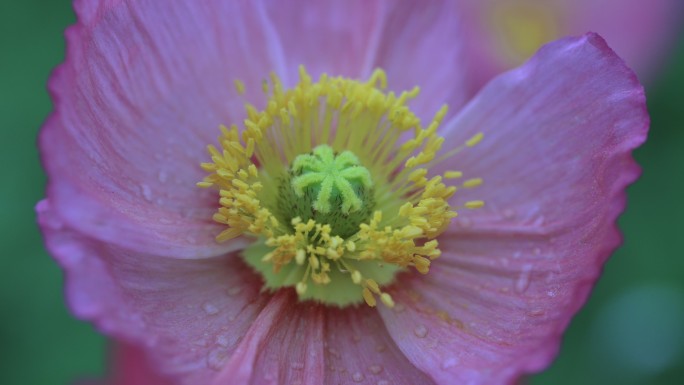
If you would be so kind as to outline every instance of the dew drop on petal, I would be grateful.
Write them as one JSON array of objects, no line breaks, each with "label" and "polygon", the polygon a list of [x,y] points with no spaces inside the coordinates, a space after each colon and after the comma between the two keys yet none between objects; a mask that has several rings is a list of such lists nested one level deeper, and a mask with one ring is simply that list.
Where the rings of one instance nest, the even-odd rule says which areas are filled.
[{"label": "dew drop on petal", "polygon": [[532,265],[528,264],[524,264],[522,268],[520,275],[516,281],[514,288],[517,293],[524,293],[528,288],[530,284],[530,276],[532,268]]},{"label": "dew drop on petal", "polygon": [[441,363],[441,368],[444,370],[446,370],[455,366],[459,363],[459,359],[456,357],[449,357]]},{"label": "dew drop on petal", "polygon": [[426,337],[428,333],[428,329],[423,325],[418,325],[414,330],[414,334],[419,338],[424,338]]},{"label": "dew drop on petal", "polygon": [[355,372],[352,376],[353,381],[356,382],[362,382],[365,378],[365,376],[360,372]]},{"label": "dew drop on petal", "polygon": [[229,338],[225,335],[218,335],[216,339],[216,344],[217,344],[224,347],[228,347],[230,344]]},{"label": "dew drop on petal", "polygon": [[226,350],[223,348],[217,348],[211,351],[210,351],[207,357],[207,365],[212,369],[216,370],[220,370],[223,366],[223,365],[226,360],[228,355]]},{"label": "dew drop on petal", "polygon": [[219,309],[214,305],[208,302],[205,302],[202,306],[203,310],[209,315],[214,315],[218,313],[219,311]]},{"label": "dew drop on petal", "polygon": [[142,184],[140,187],[142,194],[145,200],[149,202],[152,202],[153,199],[151,187],[145,184]]},{"label": "dew drop on petal", "polygon": [[304,369],[305,366],[304,363],[300,362],[292,362],[291,364],[291,368],[295,370],[300,370]]},{"label": "dew drop on petal", "polygon": [[373,365],[368,368],[370,372],[374,374],[378,374],[382,372],[383,371],[383,367],[380,365]]}]

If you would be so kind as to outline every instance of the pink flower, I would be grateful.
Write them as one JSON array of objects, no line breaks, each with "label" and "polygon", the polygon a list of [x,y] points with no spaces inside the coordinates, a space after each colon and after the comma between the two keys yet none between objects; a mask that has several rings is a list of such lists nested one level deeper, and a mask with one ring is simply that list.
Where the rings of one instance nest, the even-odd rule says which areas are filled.
[{"label": "pink flower", "polygon": [[478,88],[503,70],[517,66],[532,55],[541,45],[563,36],[581,34],[591,31],[601,34],[607,42],[637,73],[642,80],[650,80],[661,67],[665,54],[674,41],[678,28],[684,18],[684,8],[680,0],[657,0],[651,1],[627,0],[460,0],[460,5],[468,36],[467,50],[473,76],[474,86]]},{"label": "pink flower", "polygon": [[[80,22],[67,30],[68,55],[49,82],[56,109],[43,127],[39,142],[49,181],[46,199],[36,206],[48,249],[67,273],[66,295],[74,315],[93,322],[104,333],[145,350],[153,368],[179,384],[328,384],[348,382],[398,384],[508,384],[523,374],[543,370],[557,353],[561,333],[586,299],[606,259],[621,241],[614,222],[625,206],[624,188],[640,174],[630,152],[645,140],[648,123],[642,88],[631,71],[596,34],[560,40],[542,48],[528,63],[495,79],[467,104],[458,21],[451,2],[261,2],[219,1],[156,3],[152,1],[78,1],[75,6]],[[318,225],[324,214],[338,217],[331,230],[315,226],[316,234],[297,238],[309,212]],[[208,156],[205,146],[216,142],[219,124],[244,124],[240,132],[224,129],[220,150]],[[385,73],[391,91],[421,89],[398,99],[382,89]],[[467,179],[456,192],[441,182],[461,175]],[[358,231],[340,230],[354,218],[359,219]],[[331,179],[333,200],[325,197],[327,178]],[[265,93],[260,91],[271,70],[274,74]]]}]

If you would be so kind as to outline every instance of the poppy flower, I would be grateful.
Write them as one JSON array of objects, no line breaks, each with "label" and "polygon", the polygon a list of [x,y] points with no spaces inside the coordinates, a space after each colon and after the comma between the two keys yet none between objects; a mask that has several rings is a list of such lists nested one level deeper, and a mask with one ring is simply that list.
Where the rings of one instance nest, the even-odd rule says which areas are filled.
[{"label": "poppy flower", "polygon": [[643,91],[634,74],[597,34],[562,39],[544,47],[525,64],[492,80],[468,103],[457,11],[452,2],[232,2],[78,1],[75,5],[79,23],[67,30],[67,56],[48,83],[56,107],[41,131],[39,144],[48,179],[47,196],[36,208],[48,250],[65,271],[67,300],[75,316],[93,322],[101,332],[144,351],[152,370],[179,384],[318,384],[351,382],[386,384],[505,384],[546,367],[557,353],[561,333],[586,299],[605,261],[622,240],[614,222],[625,207],[625,188],[640,174],[630,152],[645,140],[648,123]]},{"label": "poppy flower", "polygon": [[642,81],[651,81],[662,67],[666,51],[674,42],[678,28],[684,16],[684,8],[678,0],[658,0],[646,2],[638,0],[609,0],[605,1],[575,0],[460,0],[460,13],[467,30],[464,35],[468,36],[466,43],[474,90],[502,71],[519,65],[530,57],[541,45],[564,36],[580,34],[590,31],[599,33],[607,42],[636,72]]}]

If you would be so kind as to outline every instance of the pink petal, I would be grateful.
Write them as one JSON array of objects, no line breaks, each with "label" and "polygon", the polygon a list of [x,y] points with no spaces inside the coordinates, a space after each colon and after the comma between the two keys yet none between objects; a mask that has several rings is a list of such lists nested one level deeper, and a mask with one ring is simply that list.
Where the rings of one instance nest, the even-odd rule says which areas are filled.
[{"label": "pink petal", "polygon": [[356,78],[368,76],[371,68],[368,60],[372,58],[377,47],[381,24],[380,3],[376,1],[329,2],[310,0],[301,1],[295,0],[278,0],[266,2],[266,8],[276,39],[279,39],[284,62],[282,69],[288,73],[278,73],[286,79],[285,83],[291,85],[295,83],[298,77],[298,67],[303,64],[315,79],[323,72],[333,76],[342,75]]},{"label": "pink petal", "polygon": [[468,79],[469,74],[465,66],[464,35],[461,16],[452,1],[421,1],[423,2],[393,1],[384,3],[386,14],[382,22],[382,29],[373,66],[386,69],[390,89],[399,92],[409,90],[416,86],[420,87],[421,93],[411,104],[412,109],[424,120],[430,119],[443,104],[447,103],[452,113],[457,112],[463,105],[469,96]]},{"label": "pink petal", "polygon": [[66,296],[71,310],[77,317],[94,322],[100,331],[123,341],[131,341],[143,346],[160,370],[172,377],[182,379],[181,384],[207,383],[222,366],[222,359],[233,351],[267,302],[267,296],[258,294],[262,283],[235,254],[208,259],[174,259],[136,252],[89,238],[74,231],[58,217],[50,202],[46,200],[39,203],[37,209],[47,246],[66,273]]},{"label": "pink petal", "polygon": [[544,369],[556,354],[561,334],[572,316],[585,301],[607,258],[621,241],[614,221],[625,206],[624,188],[636,179],[640,171],[631,157],[631,151],[645,140],[648,123],[643,92],[634,75],[597,35],[589,34],[583,37],[567,39],[547,45],[525,65],[493,80],[448,126],[447,141],[455,147],[478,132],[484,132],[484,141],[452,157],[448,166],[462,171],[469,177],[482,177],[485,184],[478,188],[459,190],[455,200],[482,199],[487,203],[484,208],[472,211],[461,210],[462,215],[440,240],[444,255],[433,264],[429,274],[419,279],[406,276],[393,294],[402,312],[379,309],[390,333],[411,362],[439,383],[508,384],[520,375]]},{"label": "pink petal", "polygon": [[662,69],[667,55],[677,37],[684,18],[684,3],[680,0],[653,0],[646,2],[639,0],[617,0],[600,2],[589,0],[585,0],[572,5],[577,8],[574,13],[575,19],[570,21],[571,25],[567,34],[576,34],[588,31],[596,32],[605,38],[609,45],[637,73],[642,81],[650,80]]},{"label": "pink petal", "polygon": [[40,135],[40,148],[49,179],[48,194],[56,209],[69,226],[98,239],[160,255],[190,257],[219,255],[231,249],[231,244],[217,245],[213,237],[223,229],[210,220],[217,202],[216,193],[194,186],[205,174],[198,165],[207,160],[206,145],[215,142],[219,124],[239,123],[243,113],[243,99],[237,96],[233,82],[238,76],[248,87],[247,99],[257,102],[262,100],[261,81],[273,68],[274,56],[269,37],[261,30],[265,15],[247,2],[174,2],[161,7],[152,3],[112,1],[96,3],[83,1],[76,4],[79,23],[66,31],[68,51],[65,63],[56,70],[48,84],[55,103],[55,113],[48,119]]},{"label": "pink petal", "polygon": [[305,384],[375,383],[408,384],[430,384],[431,380],[409,363],[391,339],[375,310],[368,308],[356,308],[336,309],[309,303],[298,303],[293,291],[281,292],[276,294],[253,323],[243,339],[212,384],[221,385],[230,383],[267,385],[300,383]]},{"label": "pink petal", "polygon": [[324,368],[322,345],[322,308],[315,306],[297,303],[296,297],[292,291],[280,291],[271,300],[252,324],[243,339],[212,384],[221,385],[230,383],[241,384],[290,384],[294,383],[311,384],[322,384]]},{"label": "pink petal", "polygon": [[433,384],[428,376],[416,368],[403,354],[389,335],[376,310],[365,307],[340,309],[328,309],[325,320],[326,368],[326,384],[352,383],[409,385],[416,384]]}]

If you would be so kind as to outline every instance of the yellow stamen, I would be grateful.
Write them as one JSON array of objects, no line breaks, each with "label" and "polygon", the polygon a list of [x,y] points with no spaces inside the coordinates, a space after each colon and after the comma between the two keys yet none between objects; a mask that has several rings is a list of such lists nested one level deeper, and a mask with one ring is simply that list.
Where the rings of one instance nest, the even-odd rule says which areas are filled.
[{"label": "yellow stamen", "polygon": [[[293,286],[301,299],[312,299],[341,306],[362,301],[376,307],[378,297],[385,306],[394,307],[394,300],[381,288],[392,282],[397,271],[410,268],[427,275],[431,264],[441,253],[436,239],[457,214],[449,202],[457,187],[445,185],[444,180],[463,177],[461,171],[446,171],[441,175],[430,174],[429,169],[454,151],[442,152],[443,138],[437,135],[438,127],[448,111],[443,105],[425,127],[406,104],[420,93],[418,87],[398,95],[382,91],[388,84],[383,70],[375,70],[367,82],[322,74],[316,83],[301,66],[299,84],[287,90],[275,74],[262,87],[268,99],[263,111],[247,104],[244,128],[220,126],[219,147],[207,146],[211,161],[200,165],[209,175],[196,185],[205,188],[213,186],[219,190],[219,208],[212,219],[228,227],[215,237],[220,243],[242,235],[255,237],[259,246],[248,249],[257,256],[245,259],[264,276],[269,287]],[[336,293],[326,289],[334,279],[337,287],[346,282],[357,289]],[[482,134],[477,134],[455,150],[473,147],[483,139]],[[481,178],[471,178],[462,183],[463,187],[476,187],[482,183]],[[464,208],[482,207],[483,201],[464,202]],[[238,93],[245,94],[244,84],[236,79],[235,86]],[[413,133],[413,138],[406,139],[407,133]]]},{"label": "yellow stamen", "polygon": [[244,83],[240,80],[239,79],[235,79],[234,82],[235,88],[238,93],[238,94],[243,95],[245,92],[245,87]]}]

